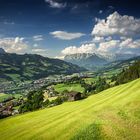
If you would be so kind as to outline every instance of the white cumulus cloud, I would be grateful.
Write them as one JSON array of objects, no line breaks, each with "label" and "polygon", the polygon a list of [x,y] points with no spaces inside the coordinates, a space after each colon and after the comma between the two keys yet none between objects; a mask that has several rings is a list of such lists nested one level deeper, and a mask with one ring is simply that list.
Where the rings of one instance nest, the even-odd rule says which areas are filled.
[{"label": "white cumulus cloud", "polygon": [[104,37],[95,36],[92,41],[98,43],[99,42],[103,42],[104,41]]},{"label": "white cumulus cloud", "polygon": [[23,43],[21,42],[25,39],[22,37],[16,37],[15,39],[15,43]]},{"label": "white cumulus cloud", "polygon": [[[106,53],[119,53],[123,54],[128,53],[140,55],[140,38],[139,40],[140,34],[140,19],[137,19],[132,16],[125,15],[121,15],[117,12],[114,12],[105,19],[94,18],[96,23],[94,26],[92,32],[93,38],[90,42],[86,41],[85,40],[86,44],[84,43],[79,47],[75,46],[71,46],[67,47],[60,52],[64,55],[79,53],[101,53],[101,54],[105,52]],[[53,34],[55,35],[60,33],[58,32],[57,32]],[[65,37],[67,36],[65,35],[64,35]]]},{"label": "white cumulus cloud", "polygon": [[38,44],[28,45],[30,44],[26,43],[27,42],[23,40],[26,38],[20,37],[14,37],[16,38],[10,37],[6,37],[8,38],[1,38],[0,41],[0,47],[4,49],[7,53],[12,53],[23,54],[28,53],[39,54],[45,56],[47,56],[47,49],[39,48]]},{"label": "white cumulus cloud", "polygon": [[[128,38],[126,39],[120,43],[120,47],[123,48],[131,48],[135,49],[139,48],[140,50],[140,39],[134,40],[132,38]],[[139,51],[139,53],[140,53],[140,52]]]},{"label": "white cumulus cloud", "polygon": [[94,53],[96,50],[96,45],[93,43],[89,44],[84,44],[79,47],[74,46],[70,46],[61,51],[62,54],[65,55],[79,53]]},{"label": "white cumulus cloud", "polygon": [[96,18],[97,23],[94,27],[92,33],[92,35],[101,36],[107,36],[116,35],[129,37],[139,35],[140,31],[140,19],[137,19],[132,16],[124,15],[123,16],[118,13],[119,12],[114,12],[114,13],[110,15],[105,19],[99,20],[99,19],[97,20]]},{"label": "white cumulus cloud", "polygon": [[140,54],[140,39],[134,40],[131,38],[127,38],[124,40],[112,40],[99,43],[99,48],[97,50],[98,53],[102,52],[113,53],[119,53],[123,54],[124,53],[125,55],[125,52],[130,52],[136,54]]},{"label": "white cumulus cloud", "polygon": [[98,52],[116,52],[114,51],[118,50],[119,44],[120,44],[120,40],[113,40],[109,41],[103,42],[99,44]]},{"label": "white cumulus cloud", "polygon": [[24,38],[16,37],[17,38],[12,38],[8,37],[10,38],[1,38],[0,41],[0,45],[6,52],[13,53],[21,53],[19,54],[25,53],[28,49],[28,45],[27,44],[23,42]]},{"label": "white cumulus cloud", "polygon": [[53,31],[55,32],[50,32],[50,34],[54,36],[56,38],[64,40],[70,40],[74,39],[79,38],[85,35],[86,34],[80,33],[71,33],[64,31]]}]

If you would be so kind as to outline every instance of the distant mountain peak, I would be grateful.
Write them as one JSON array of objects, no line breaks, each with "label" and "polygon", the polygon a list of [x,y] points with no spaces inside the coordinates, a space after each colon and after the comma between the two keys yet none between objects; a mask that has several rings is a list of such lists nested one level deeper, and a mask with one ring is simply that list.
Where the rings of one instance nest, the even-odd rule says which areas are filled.
[{"label": "distant mountain peak", "polygon": [[106,64],[114,61],[121,60],[126,60],[134,57],[138,55],[134,54],[127,54],[115,53],[111,53],[103,52],[101,53],[78,53],[66,55],[64,58],[65,61],[70,62],[89,69],[92,70],[96,69],[98,67],[104,66]]},{"label": "distant mountain peak", "polygon": [[93,69],[97,67],[97,66],[101,66],[107,63],[107,61],[105,59],[98,55],[94,53],[78,53],[74,54],[66,55],[64,58],[65,61],[70,62],[74,64],[76,64],[83,67],[90,69]]},{"label": "distant mountain peak", "polygon": [[66,55],[64,59],[67,60],[67,59],[70,60],[74,59],[77,60],[85,59],[95,54],[89,53],[74,53],[76,54],[72,54]]},{"label": "distant mountain peak", "polygon": [[0,54],[5,54],[6,53],[4,49],[2,48],[0,48]]}]

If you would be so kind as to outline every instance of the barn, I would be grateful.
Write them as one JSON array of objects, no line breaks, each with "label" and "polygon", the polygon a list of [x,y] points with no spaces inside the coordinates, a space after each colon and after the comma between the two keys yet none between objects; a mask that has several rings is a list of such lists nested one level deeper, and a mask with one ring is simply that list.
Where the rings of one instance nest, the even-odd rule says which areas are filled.
[{"label": "barn", "polygon": [[83,97],[81,97],[81,93],[79,92],[72,91],[74,92],[69,92],[68,97],[68,101],[74,101],[79,100]]}]

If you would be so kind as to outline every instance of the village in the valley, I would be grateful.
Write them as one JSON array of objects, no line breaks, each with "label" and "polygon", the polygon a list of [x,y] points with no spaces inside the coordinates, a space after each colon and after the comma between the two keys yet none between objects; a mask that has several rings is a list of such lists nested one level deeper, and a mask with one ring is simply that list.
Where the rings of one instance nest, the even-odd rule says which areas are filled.
[{"label": "village in the valley", "polygon": [[[44,100],[45,100],[52,97],[56,97],[56,92],[54,89],[54,84],[66,82],[70,80],[71,78],[76,77],[82,78],[85,77],[90,77],[90,75],[86,73],[87,74],[81,73],[75,73],[77,74],[70,75],[64,76],[66,75],[57,75],[51,76],[44,78],[32,81],[18,82],[10,81],[12,82],[5,82],[1,83],[0,88],[0,92],[1,94],[10,95],[0,100],[0,115],[1,113],[4,117],[7,116],[14,115],[19,113],[18,107],[23,103],[24,99],[29,92],[32,91],[37,90],[43,87],[43,86],[47,87],[43,90],[44,92]],[[69,97],[69,100],[74,100],[79,96],[80,96],[78,92],[72,92]]]}]

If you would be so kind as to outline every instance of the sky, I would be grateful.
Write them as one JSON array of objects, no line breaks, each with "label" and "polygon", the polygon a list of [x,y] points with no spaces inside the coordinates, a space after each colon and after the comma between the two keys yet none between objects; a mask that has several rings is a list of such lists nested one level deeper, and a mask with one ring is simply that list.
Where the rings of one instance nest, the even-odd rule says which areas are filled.
[{"label": "sky", "polygon": [[62,58],[66,55],[77,53],[122,53],[140,54],[140,4],[139,0],[0,0],[0,47],[4,48],[7,52],[12,53],[24,54],[25,53],[34,53],[49,57]]}]

